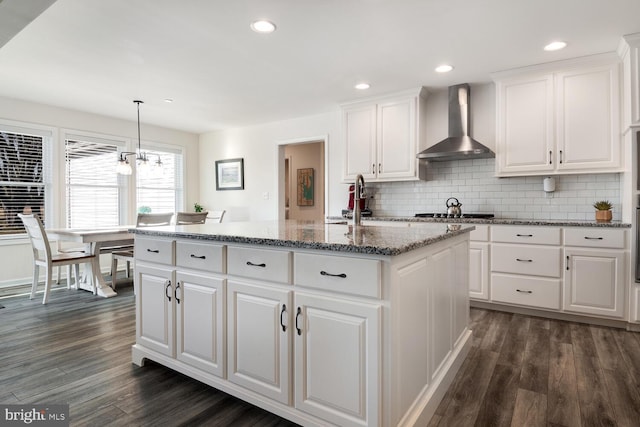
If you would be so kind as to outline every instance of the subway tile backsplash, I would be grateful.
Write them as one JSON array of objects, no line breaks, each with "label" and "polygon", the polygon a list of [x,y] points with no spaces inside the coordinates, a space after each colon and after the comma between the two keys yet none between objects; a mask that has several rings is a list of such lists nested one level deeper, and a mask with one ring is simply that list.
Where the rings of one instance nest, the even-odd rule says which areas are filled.
[{"label": "subway tile backsplash", "polygon": [[620,197],[621,192],[620,173],[555,176],[556,184],[556,191],[548,194],[543,191],[543,176],[528,177],[498,178],[494,177],[495,159],[478,159],[457,161],[430,163],[427,181],[394,182],[384,183],[366,183],[369,206],[375,216],[411,216],[420,212],[446,212],[445,201],[450,197],[456,197],[462,204],[462,213],[492,213],[498,218],[565,220],[594,220],[593,202],[600,200],[608,200],[613,203],[613,220],[621,220]]}]

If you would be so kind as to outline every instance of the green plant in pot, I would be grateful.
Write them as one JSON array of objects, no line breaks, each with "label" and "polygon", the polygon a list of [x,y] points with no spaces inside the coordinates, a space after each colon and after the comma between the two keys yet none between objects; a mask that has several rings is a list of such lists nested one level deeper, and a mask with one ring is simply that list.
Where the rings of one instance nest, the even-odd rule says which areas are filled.
[{"label": "green plant in pot", "polygon": [[194,203],[194,211],[198,213],[203,212],[203,205],[202,207],[198,202]]},{"label": "green plant in pot", "polygon": [[610,222],[612,219],[612,203],[608,201],[598,201],[593,204],[593,206],[596,210],[595,214],[597,222]]}]

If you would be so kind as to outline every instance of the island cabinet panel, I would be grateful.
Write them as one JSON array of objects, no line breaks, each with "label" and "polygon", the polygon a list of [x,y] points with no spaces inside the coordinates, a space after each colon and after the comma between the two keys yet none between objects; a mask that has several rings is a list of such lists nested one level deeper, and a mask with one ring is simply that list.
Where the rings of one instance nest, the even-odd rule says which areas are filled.
[{"label": "island cabinet panel", "polygon": [[298,286],[316,288],[321,290],[360,295],[365,297],[380,298],[381,278],[381,261],[349,257],[342,257],[304,253],[296,253],[294,260],[294,283]]},{"label": "island cabinet panel", "polygon": [[225,324],[224,310],[225,296],[225,280],[201,274],[187,273],[177,270],[176,275],[175,301],[176,307],[176,343],[177,359],[206,372],[222,377],[224,376]]},{"label": "island cabinet panel", "polygon": [[[148,358],[307,427],[342,426],[366,427],[426,426],[470,349],[472,335],[468,328],[469,234],[444,233],[441,226],[423,227],[414,239],[421,243],[425,233],[435,233],[434,242],[392,255],[331,251],[308,248],[264,246],[203,240],[217,234],[219,223],[210,233],[191,240],[180,237],[145,235],[142,243],[151,250],[175,248],[178,253],[159,258],[154,251],[135,262],[137,340],[132,350],[133,363],[140,365]],[[385,249],[397,234],[386,226],[374,234],[381,235]],[[341,243],[346,229],[331,224],[323,235],[338,235]]]},{"label": "island cabinet panel", "polygon": [[379,340],[381,308],[379,304],[372,304],[352,302],[300,292],[296,292],[295,332],[295,407],[339,426],[379,426],[379,362],[380,344]]},{"label": "island cabinet panel", "polygon": [[291,291],[240,282],[235,280],[229,280],[227,289],[228,347],[228,379],[233,382],[270,398],[286,404],[290,403],[290,360],[291,334],[288,326],[291,313]]},{"label": "island cabinet panel", "polygon": [[469,289],[470,297],[476,299],[485,300],[489,300],[489,278],[490,274],[489,265],[489,248],[490,244],[485,242],[471,242],[470,246],[469,261],[470,274],[469,279]]},{"label": "island cabinet panel", "polygon": [[292,253],[288,251],[229,246],[227,249],[228,259],[228,274],[231,275],[258,279],[264,281],[270,281],[282,283],[291,283],[291,277]]},{"label": "island cabinet panel", "polygon": [[225,262],[224,245],[219,245],[178,241],[176,244],[176,266],[188,269],[192,269],[216,273],[225,273]]},{"label": "island cabinet panel", "polygon": [[136,341],[148,348],[171,357],[175,357],[174,306],[173,283],[175,282],[173,269],[159,267],[136,263],[135,272],[135,284],[137,305],[136,322]]}]

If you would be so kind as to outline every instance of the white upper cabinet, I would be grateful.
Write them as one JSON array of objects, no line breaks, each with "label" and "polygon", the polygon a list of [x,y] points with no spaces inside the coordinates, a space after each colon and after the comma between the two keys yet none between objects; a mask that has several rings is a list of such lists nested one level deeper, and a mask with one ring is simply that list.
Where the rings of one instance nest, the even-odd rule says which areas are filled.
[{"label": "white upper cabinet", "polygon": [[623,125],[625,129],[631,126],[640,126],[640,33],[628,35],[623,37],[619,47],[618,52],[623,62],[624,68],[623,97],[624,111],[624,118]]},{"label": "white upper cabinet", "polygon": [[496,176],[524,176],[528,175],[611,172],[621,172],[620,91],[620,67],[618,59],[610,55],[600,55],[593,58],[568,61],[500,73],[496,74],[497,129]]},{"label": "white upper cabinet", "polygon": [[343,177],[345,181],[352,181],[359,173],[368,181],[397,181],[418,179],[416,154],[421,150],[421,141],[425,140],[419,136],[424,133],[424,110],[425,92],[421,89],[386,97],[342,105],[342,133],[345,144],[344,170]]}]

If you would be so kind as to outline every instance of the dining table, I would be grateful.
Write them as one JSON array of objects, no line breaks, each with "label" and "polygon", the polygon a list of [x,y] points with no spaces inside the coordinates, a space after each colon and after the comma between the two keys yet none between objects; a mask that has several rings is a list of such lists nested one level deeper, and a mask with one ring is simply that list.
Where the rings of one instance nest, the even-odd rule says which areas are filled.
[{"label": "dining table", "polygon": [[81,229],[74,228],[48,229],[46,231],[49,240],[56,241],[66,241],[70,242],[81,243],[84,247],[85,252],[95,255],[86,265],[84,271],[83,278],[78,284],[78,288],[86,290],[93,291],[93,285],[95,281],[97,295],[108,298],[116,296],[117,294],[105,279],[101,271],[99,257],[100,253],[116,247],[127,246],[133,246],[134,240],[134,234],[129,231],[137,226],[133,225],[122,225],[124,226],[100,227]]}]

